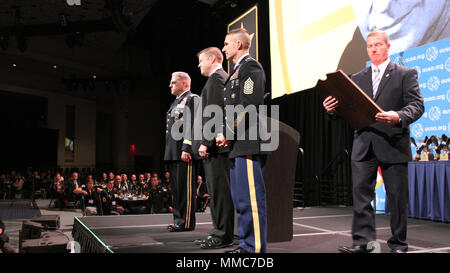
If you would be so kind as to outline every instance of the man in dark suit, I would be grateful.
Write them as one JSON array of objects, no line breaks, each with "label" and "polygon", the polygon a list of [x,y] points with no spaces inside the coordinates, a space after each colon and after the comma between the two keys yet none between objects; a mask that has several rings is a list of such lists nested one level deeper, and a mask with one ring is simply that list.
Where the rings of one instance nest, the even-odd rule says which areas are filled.
[{"label": "man in dark suit", "polygon": [[[408,248],[406,241],[408,209],[408,166],[407,162],[411,160],[410,137],[409,125],[421,117],[424,111],[424,105],[417,78],[417,71],[394,63],[389,60],[389,38],[385,31],[372,31],[367,38],[367,52],[373,65],[350,77],[356,84],[385,111],[376,115],[377,122],[365,128],[355,131],[352,152],[353,205],[354,215],[352,229],[353,243],[351,247],[341,247],[338,251],[351,253],[360,252],[368,252],[367,244],[376,240],[375,213],[370,203],[374,198],[378,165],[381,169],[391,212],[391,228],[392,236],[387,242],[393,252],[406,252]],[[334,97],[329,97],[324,100],[323,104],[328,113],[334,115],[339,112],[339,102]]]},{"label": "man in dark suit", "polygon": [[195,229],[195,173],[193,161],[196,157],[192,150],[192,139],[189,135],[191,131],[194,118],[195,101],[199,96],[190,92],[191,82],[190,76],[184,72],[174,72],[172,76],[170,83],[171,94],[175,96],[176,98],[171,105],[167,113],[166,139],[164,160],[168,162],[172,195],[172,201],[174,224],[168,226],[168,231],[173,232],[190,231]]},{"label": "man in dark suit", "polygon": [[251,41],[249,33],[244,29],[236,29],[229,32],[225,38],[223,50],[227,59],[235,64],[232,72],[225,86],[225,97],[226,119],[224,129],[225,136],[219,133],[216,139],[218,147],[230,147],[230,187],[235,210],[238,216],[238,233],[240,238],[239,245],[232,253],[265,253],[267,244],[267,230],[266,197],[264,182],[264,170],[266,157],[261,148],[262,140],[258,129],[261,125],[259,119],[259,106],[264,104],[265,78],[265,73],[260,63],[250,57],[249,52]]},{"label": "man in dark suit", "polygon": [[[202,116],[202,123],[204,131],[201,140],[201,145],[199,145],[198,152],[203,161],[208,193],[210,196],[210,206],[213,225],[213,229],[205,241],[201,244],[201,248],[206,249],[213,249],[226,247],[233,243],[234,213],[234,209],[230,189],[230,174],[228,154],[229,148],[216,147],[215,136],[215,132],[220,128],[211,127],[211,132],[204,126],[215,117]],[[208,77],[208,79],[202,91],[201,98],[203,113],[209,107],[215,107],[220,108],[220,112],[223,113],[224,103],[224,85],[229,75],[222,69],[223,56],[221,50],[215,47],[210,47],[200,51],[197,55],[199,62],[199,67],[202,75]],[[222,117],[219,121],[222,122]]]}]

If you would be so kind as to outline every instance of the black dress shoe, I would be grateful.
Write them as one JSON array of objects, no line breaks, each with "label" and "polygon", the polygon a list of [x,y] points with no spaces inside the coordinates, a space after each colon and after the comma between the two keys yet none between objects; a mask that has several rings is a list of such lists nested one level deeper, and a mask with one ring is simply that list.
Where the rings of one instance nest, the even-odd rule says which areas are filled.
[{"label": "black dress shoe", "polygon": [[208,239],[212,238],[212,236],[210,235],[205,239],[198,239],[194,240],[194,243],[197,245],[205,244],[206,243]]},{"label": "black dress shoe", "polygon": [[232,246],[232,242],[230,243],[223,243],[221,239],[220,239],[216,237],[212,236],[206,240],[205,243],[201,244],[201,248],[204,249],[216,249],[225,248],[231,246]]},{"label": "black dress shoe", "polygon": [[238,248],[232,251],[229,251],[225,253],[238,254],[249,253],[248,251],[241,247],[238,247]]},{"label": "black dress shoe", "polygon": [[344,246],[339,247],[338,250],[343,253],[368,253],[371,251],[367,250],[366,246],[361,246],[355,245],[350,247]]},{"label": "black dress shoe", "polygon": [[171,232],[178,232],[191,231],[194,229],[192,228],[187,229],[182,226],[178,225],[169,225],[167,228],[168,231]]},{"label": "black dress shoe", "polygon": [[197,245],[201,245],[205,243],[207,241],[204,239],[198,239],[194,240],[194,243]]}]

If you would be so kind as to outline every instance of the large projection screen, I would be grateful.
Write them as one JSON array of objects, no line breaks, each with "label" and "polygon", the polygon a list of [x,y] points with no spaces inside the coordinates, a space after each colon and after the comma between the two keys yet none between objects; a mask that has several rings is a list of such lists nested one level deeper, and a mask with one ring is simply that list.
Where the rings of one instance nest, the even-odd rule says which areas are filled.
[{"label": "large projection screen", "polygon": [[[325,78],[325,74],[341,69],[348,74],[356,73],[363,68],[368,59],[365,53],[365,39],[370,31],[374,29],[381,29],[387,31],[391,38],[391,54],[396,53],[450,37],[449,19],[450,15],[450,1],[444,0],[376,0],[269,0],[270,24],[270,44],[271,50],[272,98],[278,97],[314,87],[320,78]],[[354,65],[342,65],[346,63]]]}]

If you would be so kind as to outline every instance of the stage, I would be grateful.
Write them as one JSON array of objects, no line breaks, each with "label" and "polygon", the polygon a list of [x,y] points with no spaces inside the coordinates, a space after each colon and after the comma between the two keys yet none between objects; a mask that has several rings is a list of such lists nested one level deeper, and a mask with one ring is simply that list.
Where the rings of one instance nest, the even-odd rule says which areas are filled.
[{"label": "stage", "polygon": [[[210,213],[196,213],[197,222],[195,230],[189,232],[171,233],[166,230],[167,225],[172,223],[172,214],[146,215],[111,216],[75,217],[72,233],[74,240],[79,242],[83,253],[223,253],[236,247],[213,250],[203,250],[193,242],[197,239],[204,239],[212,227]],[[352,207],[316,207],[301,209],[293,209],[293,240],[286,242],[268,243],[268,253],[336,253],[339,246],[352,244],[351,235]],[[408,233],[409,253],[450,253],[450,224],[446,223],[408,218]],[[382,253],[390,252],[386,242],[390,235],[389,216],[383,215],[376,215],[377,240],[380,244]]]}]

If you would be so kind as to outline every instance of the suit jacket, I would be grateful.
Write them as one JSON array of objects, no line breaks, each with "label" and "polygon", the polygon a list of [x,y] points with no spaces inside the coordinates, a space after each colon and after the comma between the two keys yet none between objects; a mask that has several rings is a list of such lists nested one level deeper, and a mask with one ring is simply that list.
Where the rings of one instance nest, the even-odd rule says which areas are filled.
[{"label": "suit jacket", "polygon": [[[228,78],[228,74],[221,68],[212,74],[208,79],[202,91],[201,95],[202,107],[203,111],[210,105],[216,105],[221,107],[223,112],[224,106],[224,85]],[[218,148],[215,142],[215,138],[211,139],[207,139],[203,133],[202,135],[202,139],[198,145],[195,145],[198,141],[194,141],[194,149],[198,152],[198,147],[202,144],[208,147],[208,151],[210,154],[227,152],[230,150],[227,148]],[[196,119],[197,117],[202,119],[202,126],[208,123],[214,117],[205,117],[196,115]],[[212,128],[213,132],[222,132],[221,126],[220,128]]]},{"label": "suit jacket", "polygon": [[[187,91],[173,101],[167,113],[166,132],[166,139],[164,161],[181,161],[181,155],[182,151],[188,152],[192,155],[193,153],[191,137],[188,135],[191,134],[194,119],[195,107],[194,98],[198,98],[198,95],[191,93],[191,91]],[[172,128],[175,124],[179,128],[178,132],[182,135],[181,139],[175,139],[171,133]],[[190,116],[188,118],[185,114],[187,108],[189,108],[189,112]]]},{"label": "suit jacket", "polygon": [[[241,60],[229,78],[225,85],[225,108],[234,107],[241,105],[245,108],[248,106],[254,106],[258,111],[259,106],[264,104],[265,80],[265,73],[260,63],[249,56]],[[225,113],[226,117],[225,126],[227,140],[231,140],[232,144],[230,150],[230,158],[241,156],[261,154],[261,140],[258,127],[260,121],[258,114],[257,122],[249,120],[250,116],[244,111],[239,113],[234,113],[232,117]],[[240,122],[245,122],[245,129],[243,133],[238,130]],[[252,130],[256,130],[256,139],[250,138],[250,131],[255,132]],[[234,136],[233,140],[228,136]]]},{"label": "suit jacket", "polygon": [[[401,119],[401,123],[392,125],[378,122],[360,130],[355,130],[351,160],[358,161],[363,159],[371,145],[378,160],[384,163],[404,163],[411,160],[410,135],[409,125],[421,117],[424,112],[424,105],[418,82],[417,71],[413,69],[390,62],[387,67],[378,88],[374,101],[385,111],[396,111],[399,115]],[[373,97],[372,86],[372,70],[370,66],[356,74],[352,75],[352,79],[368,96]]]}]

